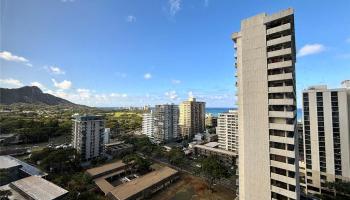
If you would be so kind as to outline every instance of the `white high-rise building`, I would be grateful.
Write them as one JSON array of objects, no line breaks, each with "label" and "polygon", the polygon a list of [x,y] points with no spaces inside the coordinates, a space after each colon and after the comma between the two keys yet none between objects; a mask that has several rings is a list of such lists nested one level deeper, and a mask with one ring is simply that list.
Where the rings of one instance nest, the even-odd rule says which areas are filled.
[{"label": "white high-rise building", "polygon": [[154,119],[154,132],[153,137],[155,142],[158,143],[165,143],[173,141],[179,138],[179,108],[177,105],[171,104],[165,104],[163,105],[157,105],[155,106]]},{"label": "white high-rise building", "polygon": [[350,181],[350,88],[329,89],[325,86],[313,86],[303,91],[303,106],[304,142],[304,150],[306,165],[306,177],[307,193],[327,193],[324,186],[326,182],[332,182],[340,180]]},{"label": "white high-rise building", "polygon": [[233,34],[232,38],[235,44],[236,53],[237,83],[236,81],[238,100],[239,158],[239,200],[245,200],[271,199],[286,200],[300,199],[298,156],[298,143],[296,123],[296,101],[295,78],[295,63],[296,59],[295,48],[294,17],[294,9],[289,9],[270,15],[264,13],[245,19],[241,23],[241,31]]},{"label": "white high-rise building", "polygon": [[238,112],[235,110],[231,110],[228,112],[219,114],[218,118],[218,122],[216,130],[218,137],[219,148],[238,153]]},{"label": "white high-rise building", "polygon": [[102,116],[86,115],[81,116],[77,115],[74,115],[72,120],[73,122],[73,138],[72,142],[73,148],[75,148],[80,155],[82,160],[90,160],[99,156],[100,156],[103,150],[104,130],[104,119]]},{"label": "white high-rise building", "polygon": [[154,120],[153,113],[152,111],[149,113],[145,113],[143,114],[142,129],[142,134],[146,135],[148,137],[152,140],[153,140],[154,126]]}]

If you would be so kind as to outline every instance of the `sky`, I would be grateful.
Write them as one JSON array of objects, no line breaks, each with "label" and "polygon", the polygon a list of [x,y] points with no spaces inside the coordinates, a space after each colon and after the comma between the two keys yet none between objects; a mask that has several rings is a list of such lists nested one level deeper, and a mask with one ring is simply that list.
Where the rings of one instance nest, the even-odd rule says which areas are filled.
[{"label": "sky", "polygon": [[39,86],[43,91],[69,100],[73,102],[90,106],[139,106],[181,102],[191,96],[207,103],[207,107],[236,107],[235,85],[234,51],[231,34],[240,30],[240,20],[261,13],[271,14],[290,7],[295,8],[295,24],[297,53],[296,75],[298,98],[298,105],[301,105],[300,96],[302,90],[312,85],[325,84],[332,88],[339,87],[342,80],[350,79],[350,0],[329,1],[311,0],[306,1],[290,0],[157,0],[151,1],[138,0],[1,0],[0,87],[15,88],[27,85]]}]

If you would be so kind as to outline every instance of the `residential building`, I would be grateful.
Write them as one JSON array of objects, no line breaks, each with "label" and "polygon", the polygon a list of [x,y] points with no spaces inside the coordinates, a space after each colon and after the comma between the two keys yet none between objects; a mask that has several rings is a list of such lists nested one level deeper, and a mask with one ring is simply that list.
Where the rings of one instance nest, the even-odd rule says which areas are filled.
[{"label": "residential building", "polygon": [[217,127],[217,123],[218,117],[214,116],[210,113],[209,113],[205,115],[205,125],[208,127]]},{"label": "residential building", "polygon": [[326,85],[310,87],[306,90],[303,91],[304,132],[304,137],[306,165],[306,171],[307,193],[327,193],[324,187],[326,182],[332,182],[340,180],[350,181],[350,88],[327,89]]},{"label": "residential building", "polygon": [[165,104],[163,105],[156,105],[153,117],[154,121],[153,139],[157,144],[171,142],[179,138],[179,109],[177,105],[171,104]]},{"label": "residential building", "polygon": [[113,142],[110,142],[112,143],[105,144],[105,149],[106,153],[114,157],[120,157],[124,156],[133,152],[133,146],[132,144],[124,143],[124,141],[117,141]]},{"label": "residential building", "polygon": [[299,160],[301,161],[305,161],[304,154],[304,145],[303,140],[304,142],[303,137],[304,137],[303,134],[303,123],[301,122],[297,122],[297,126],[298,140],[299,156]]},{"label": "residential building", "polygon": [[110,141],[110,135],[111,133],[110,128],[105,128],[104,131],[103,142],[104,144],[108,144]]},{"label": "residential building", "polygon": [[81,156],[81,160],[90,160],[99,156],[100,156],[103,150],[103,143],[104,137],[105,124],[103,116],[95,115],[75,115],[72,120],[73,122],[73,136],[72,145],[77,151]]},{"label": "residential building", "polygon": [[239,147],[239,200],[269,199],[288,200],[300,199],[299,183],[298,144],[296,124],[296,112],[295,65],[296,58],[295,53],[294,12],[292,8],[270,15],[264,13],[242,20],[240,32],[233,33],[232,38],[235,44],[237,77],[238,115]]},{"label": "residential building", "polygon": [[235,110],[231,110],[228,112],[219,114],[218,119],[218,125],[216,129],[217,131],[216,130],[218,137],[219,148],[238,153],[238,112]]},{"label": "residential building", "polygon": [[192,139],[195,134],[199,133],[203,133],[205,130],[205,102],[197,102],[195,98],[189,98],[189,100],[187,101],[182,102],[179,107],[180,109],[180,114],[179,123],[181,136],[184,138]]},{"label": "residential building", "polygon": [[143,115],[142,128],[142,134],[146,135],[148,137],[152,140],[153,140],[154,126],[154,119],[152,111],[148,113],[144,113]]},{"label": "residential building", "polygon": [[194,145],[194,152],[197,156],[198,155],[206,157],[211,156],[216,156],[220,162],[221,162],[225,165],[231,167],[236,166],[236,164],[237,154],[233,152],[225,150],[218,148],[219,144],[216,142],[209,142],[209,143],[201,145],[201,144]]}]

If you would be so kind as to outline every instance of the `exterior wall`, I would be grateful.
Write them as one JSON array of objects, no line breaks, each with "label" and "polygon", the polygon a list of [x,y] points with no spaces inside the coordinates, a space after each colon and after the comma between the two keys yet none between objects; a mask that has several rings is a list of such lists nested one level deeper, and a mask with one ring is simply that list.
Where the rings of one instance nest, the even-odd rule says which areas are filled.
[{"label": "exterior wall", "polygon": [[154,115],[154,141],[158,143],[165,143],[170,142],[177,139],[179,136],[179,129],[178,125],[179,119],[179,109],[177,105],[156,105]]},{"label": "exterior wall", "polygon": [[154,130],[154,119],[152,111],[151,113],[147,113],[143,114],[142,129],[142,134],[146,135],[152,140],[153,140]]},{"label": "exterior wall", "polygon": [[73,147],[80,153],[83,160],[89,160],[98,157],[102,153],[103,149],[103,145],[104,123],[104,119],[100,116],[76,116],[73,120],[73,139],[72,143]]},{"label": "exterior wall", "polygon": [[187,101],[182,102],[179,106],[180,114],[179,123],[181,136],[185,139],[186,137],[190,139],[197,133],[203,133],[205,130],[205,102],[197,102],[195,98],[191,98]]},{"label": "exterior wall", "polygon": [[326,86],[314,86],[303,92],[304,129],[305,147],[306,168],[307,176],[306,175],[307,189],[307,193],[319,193],[326,192],[324,187],[325,181],[333,182],[339,179],[350,181],[350,159],[349,155],[350,149],[350,131],[349,126],[350,122],[349,118],[350,114],[349,109],[350,89],[327,89]]},{"label": "exterior wall", "polygon": [[240,32],[232,34],[236,47],[237,89],[238,93],[239,165],[239,200],[268,199],[299,199],[299,178],[298,155],[298,144],[296,122],[295,73],[294,75],[295,52],[294,29],[294,14],[291,8],[272,15],[261,14],[242,21]]},{"label": "exterior wall", "polygon": [[228,111],[230,112],[220,114],[218,118],[218,122],[217,131],[218,138],[219,148],[238,153],[238,112],[236,111]]}]

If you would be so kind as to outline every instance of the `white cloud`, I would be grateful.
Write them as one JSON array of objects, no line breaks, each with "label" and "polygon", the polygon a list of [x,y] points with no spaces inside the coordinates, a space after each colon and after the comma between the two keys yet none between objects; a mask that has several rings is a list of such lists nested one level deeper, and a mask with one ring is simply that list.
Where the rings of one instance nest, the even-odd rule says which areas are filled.
[{"label": "white cloud", "polygon": [[172,100],[174,100],[178,98],[178,96],[176,92],[177,91],[168,91],[170,92],[165,92],[165,96],[171,99]]},{"label": "white cloud", "polygon": [[307,44],[305,45],[298,51],[297,56],[299,57],[315,54],[320,53],[324,51],[325,51],[325,46],[321,44],[317,44],[317,43],[315,44]]},{"label": "white cloud", "polygon": [[54,86],[58,88],[63,90],[68,89],[72,86],[72,82],[70,81],[65,80],[61,82],[57,82],[55,79],[51,79],[54,84]]},{"label": "white cloud", "polygon": [[23,83],[19,80],[18,80],[11,78],[7,78],[9,79],[0,79],[0,83],[3,88],[5,86],[10,87],[19,87],[23,86]]},{"label": "white cloud", "polygon": [[170,81],[174,84],[180,84],[181,82],[181,80],[172,79],[174,80]]},{"label": "white cloud", "polygon": [[2,51],[1,53],[0,51],[0,58],[7,61],[14,62],[22,63],[30,67],[34,66],[30,63],[29,64],[29,60],[21,56],[19,56],[15,55],[10,52],[6,51]]},{"label": "white cloud", "polygon": [[117,93],[110,93],[109,96],[112,97],[121,97],[126,98],[128,95],[124,93],[123,94]]},{"label": "white cloud", "polygon": [[195,97],[194,96],[193,92],[191,91],[188,92],[188,97],[191,98]]},{"label": "white cloud", "polygon": [[130,15],[126,17],[126,21],[130,23],[136,22],[136,17],[132,15]]},{"label": "white cloud", "polygon": [[39,89],[45,90],[46,88],[44,85],[39,82],[35,82],[37,81],[30,83],[31,86],[35,86],[41,88]]},{"label": "white cloud", "polygon": [[152,75],[150,73],[146,73],[145,75],[144,73],[144,79],[146,79],[147,80],[152,78]]},{"label": "white cloud", "polygon": [[169,7],[169,11],[171,16],[174,16],[177,12],[181,10],[181,0],[170,0],[168,1]]},{"label": "white cloud", "polygon": [[48,66],[50,67],[45,66],[45,67],[49,72],[53,74],[60,75],[65,74],[65,71],[64,71],[60,68],[56,66]]},{"label": "white cloud", "polygon": [[91,94],[91,91],[88,89],[77,89],[77,91],[76,89],[77,93],[81,99],[85,99],[90,98]]}]

